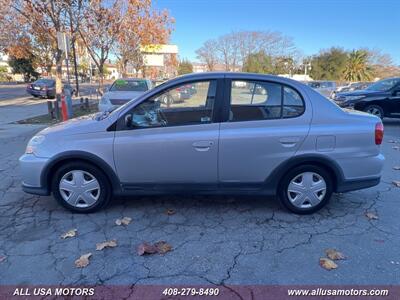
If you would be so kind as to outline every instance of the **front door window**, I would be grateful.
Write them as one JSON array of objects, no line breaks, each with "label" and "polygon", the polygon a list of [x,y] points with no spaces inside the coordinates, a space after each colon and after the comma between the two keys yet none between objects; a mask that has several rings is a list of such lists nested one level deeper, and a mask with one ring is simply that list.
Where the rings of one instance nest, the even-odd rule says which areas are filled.
[{"label": "front door window", "polygon": [[214,102],[216,94],[216,80],[210,80],[183,84],[163,92],[146,100],[135,107],[130,113],[132,128],[165,127],[187,125],[205,124],[212,122],[212,117]]}]

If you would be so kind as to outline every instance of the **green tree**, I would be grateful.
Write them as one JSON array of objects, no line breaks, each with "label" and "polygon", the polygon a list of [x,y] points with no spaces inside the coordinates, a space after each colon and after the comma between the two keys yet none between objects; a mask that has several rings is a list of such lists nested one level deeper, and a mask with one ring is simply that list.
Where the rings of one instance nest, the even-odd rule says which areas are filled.
[{"label": "green tree", "polygon": [[187,60],[183,59],[179,64],[178,69],[178,74],[181,75],[191,73],[193,72],[193,66],[191,62]]},{"label": "green tree", "polygon": [[268,55],[263,51],[259,51],[259,52],[253,54],[249,54],[245,59],[243,66],[243,72],[260,73],[271,73],[273,72],[273,68],[272,61],[271,57]]},{"label": "green tree", "polygon": [[310,75],[313,79],[318,80],[340,80],[346,67],[348,58],[348,53],[342,48],[333,47],[329,49],[322,51],[317,55],[312,58],[311,63],[312,69],[311,67]]},{"label": "green tree", "polygon": [[276,57],[273,62],[273,74],[291,74],[293,71],[295,67],[295,64],[293,58],[289,57]]},{"label": "green tree", "polygon": [[26,58],[16,58],[12,56],[11,55],[8,62],[12,70],[13,74],[23,74],[25,82],[29,82],[32,78],[38,78],[39,74],[40,73],[36,72],[33,64],[33,59],[32,57]]},{"label": "green tree", "polygon": [[368,64],[368,52],[363,50],[353,50],[348,56],[347,64],[346,64],[343,76],[345,80],[354,82],[355,81],[367,81],[371,80],[372,76],[371,72],[371,68]]},{"label": "green tree", "polygon": [[7,79],[7,67],[4,66],[0,66],[0,81],[3,81]]}]

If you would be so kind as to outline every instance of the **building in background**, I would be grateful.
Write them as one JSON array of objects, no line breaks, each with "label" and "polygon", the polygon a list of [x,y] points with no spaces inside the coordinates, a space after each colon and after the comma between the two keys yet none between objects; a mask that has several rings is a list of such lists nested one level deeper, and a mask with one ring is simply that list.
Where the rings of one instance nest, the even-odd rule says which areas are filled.
[{"label": "building in background", "polygon": [[142,74],[142,77],[147,77],[153,79],[168,79],[177,76],[178,58],[178,45],[149,45],[141,47],[141,52],[143,56],[143,60],[144,70],[145,74]]},{"label": "building in background", "polygon": [[207,72],[207,65],[203,63],[194,62],[193,64],[192,62],[193,67],[193,71],[194,73],[198,73]]}]

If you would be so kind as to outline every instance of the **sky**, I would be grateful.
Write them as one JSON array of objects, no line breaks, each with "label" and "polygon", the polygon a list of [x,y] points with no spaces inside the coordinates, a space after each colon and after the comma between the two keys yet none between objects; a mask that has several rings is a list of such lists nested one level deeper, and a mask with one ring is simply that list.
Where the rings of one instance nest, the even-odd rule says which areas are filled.
[{"label": "sky", "polygon": [[247,30],[263,31],[261,30],[277,31],[292,38],[296,46],[305,55],[310,55],[318,53],[322,49],[338,46],[349,50],[364,47],[381,49],[383,53],[387,53],[391,55],[395,64],[400,65],[400,0],[257,0],[152,0],[157,9],[167,9],[175,20],[174,29],[171,38],[171,43],[178,45],[180,58],[186,58],[192,61],[197,61],[195,52],[207,39],[214,38],[232,31]]}]

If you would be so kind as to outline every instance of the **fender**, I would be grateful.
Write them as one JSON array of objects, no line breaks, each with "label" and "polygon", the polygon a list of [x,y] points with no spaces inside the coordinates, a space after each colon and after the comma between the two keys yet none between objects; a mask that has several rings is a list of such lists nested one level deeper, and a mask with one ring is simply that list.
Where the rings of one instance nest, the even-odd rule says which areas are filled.
[{"label": "fender", "polygon": [[41,175],[41,186],[48,191],[50,191],[49,181],[50,177],[54,171],[54,167],[59,163],[63,161],[70,160],[83,160],[93,164],[98,167],[102,170],[109,180],[113,190],[115,194],[119,194],[121,190],[120,182],[118,177],[114,170],[101,158],[91,153],[83,151],[67,151],[58,154],[51,158],[44,168],[44,169]]},{"label": "fender", "polygon": [[297,156],[293,157],[280,164],[268,177],[265,181],[265,183],[269,189],[271,189],[276,193],[280,182],[284,175],[291,169],[299,165],[310,164],[316,164],[325,167],[329,171],[333,173],[334,185],[334,192],[343,183],[344,179],[343,171],[337,163],[332,159],[323,155],[315,154],[304,154]]}]

